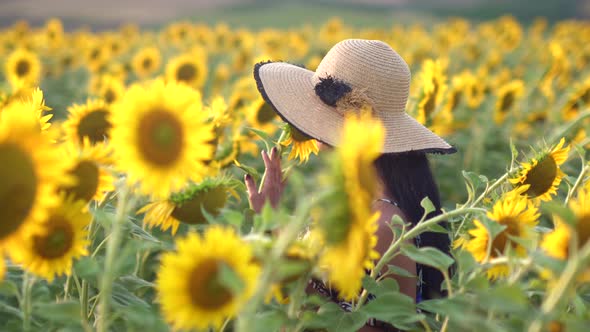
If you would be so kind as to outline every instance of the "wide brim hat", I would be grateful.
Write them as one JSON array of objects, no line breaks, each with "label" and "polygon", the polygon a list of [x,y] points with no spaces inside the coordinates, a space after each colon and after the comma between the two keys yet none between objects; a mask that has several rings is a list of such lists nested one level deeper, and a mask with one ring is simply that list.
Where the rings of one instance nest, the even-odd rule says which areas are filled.
[{"label": "wide brim hat", "polygon": [[340,42],[330,49],[319,65],[315,72],[289,63],[281,62],[262,62],[255,65],[254,74],[258,90],[264,99],[282,119],[301,132],[310,137],[332,146],[338,145],[346,113],[351,111],[350,104],[342,105],[339,100],[350,100],[349,96],[354,95],[354,100],[364,100],[370,104],[373,115],[382,121],[386,133],[382,153],[397,153],[413,151],[429,153],[454,153],[456,149],[407,114],[405,110],[409,92],[410,72],[406,63],[390,46],[383,42],[374,40],[349,39]]}]

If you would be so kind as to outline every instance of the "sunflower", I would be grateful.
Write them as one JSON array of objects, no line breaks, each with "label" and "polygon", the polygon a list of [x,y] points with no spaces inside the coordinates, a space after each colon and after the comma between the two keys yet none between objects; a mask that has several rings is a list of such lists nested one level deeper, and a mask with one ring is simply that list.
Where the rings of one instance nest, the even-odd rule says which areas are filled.
[{"label": "sunflower", "polygon": [[497,96],[495,109],[494,114],[494,121],[498,124],[503,123],[506,118],[517,102],[519,98],[523,97],[524,91],[524,85],[523,81],[519,80],[513,80],[501,86],[497,91]]},{"label": "sunflower", "polygon": [[17,49],[10,54],[6,60],[5,65],[5,74],[7,79],[13,87],[13,88],[18,89],[26,87],[38,85],[41,72],[41,63],[37,55],[26,49]]},{"label": "sunflower", "polygon": [[528,189],[523,194],[535,199],[543,201],[548,201],[552,199],[552,195],[557,194],[557,188],[561,182],[564,174],[560,167],[567,159],[570,146],[563,148],[565,141],[563,137],[557,145],[547,152],[543,152],[537,157],[533,158],[528,162],[521,163],[521,167],[518,176],[509,180],[511,183],[517,187],[529,185]]},{"label": "sunflower", "polygon": [[186,85],[173,82],[164,83],[161,79],[146,85],[135,85],[130,88],[121,101],[114,106],[111,118],[113,126],[111,133],[111,141],[114,148],[114,157],[119,168],[127,173],[129,183],[140,183],[140,192],[158,198],[168,197],[170,193],[181,189],[187,180],[191,179],[198,182],[208,171],[205,162],[213,158],[214,147],[209,143],[214,139],[213,125],[206,123],[207,115],[203,110],[200,93]]},{"label": "sunflower", "polygon": [[58,19],[54,18],[47,21],[45,28],[45,37],[48,44],[50,48],[57,48],[61,46],[64,40],[64,30],[62,22]]},{"label": "sunflower", "polygon": [[166,77],[167,81],[181,82],[193,87],[200,88],[204,85],[205,80],[207,76],[207,66],[205,57],[200,54],[187,53],[178,56],[170,60],[166,66]]},{"label": "sunflower", "polygon": [[64,143],[63,150],[65,160],[69,160],[70,164],[67,171],[75,180],[70,184],[64,185],[60,187],[61,191],[77,200],[81,200],[85,202],[89,202],[93,200],[100,202],[106,197],[107,193],[114,190],[114,178],[106,168],[111,163],[109,150],[105,144],[101,144],[91,145],[86,138],[81,146],[70,143]]},{"label": "sunflower", "polygon": [[[257,280],[260,270],[258,264],[254,263],[251,247],[238,236],[233,230],[216,225],[208,228],[202,236],[191,232],[187,237],[176,241],[177,251],[164,254],[161,259],[161,265],[157,275],[156,287],[162,312],[166,321],[170,323],[175,330],[183,330],[206,329],[210,327],[217,328],[222,324],[225,319],[233,317],[240,311],[254,292],[257,285]],[[232,287],[223,282],[221,273],[231,273],[239,281],[240,287]]]},{"label": "sunflower", "polygon": [[162,60],[161,58],[161,54],[158,48],[154,47],[147,47],[138,51],[133,58],[131,64],[134,71],[137,76],[141,78],[146,78],[153,74],[160,68]]},{"label": "sunflower", "polygon": [[569,121],[574,119],[579,113],[581,107],[587,107],[590,103],[590,78],[587,78],[582,82],[576,85],[574,92],[569,96],[568,100],[562,110],[562,114],[565,121]]},{"label": "sunflower", "polygon": [[315,237],[325,248],[320,257],[320,265],[327,273],[329,282],[339,291],[339,296],[350,301],[358,296],[361,288],[361,282],[366,269],[371,269],[379,255],[374,249],[377,242],[376,233],[379,214],[371,212],[371,204],[377,189],[377,177],[372,163],[379,155],[384,136],[384,129],[380,122],[371,118],[369,113],[362,113],[360,117],[346,116],[341,142],[336,157],[333,161],[333,173],[324,181],[327,188],[331,188],[327,199],[330,204],[323,205],[320,209]]},{"label": "sunflower", "polygon": [[68,108],[68,118],[63,124],[64,129],[67,141],[82,145],[86,139],[92,144],[102,143],[109,138],[109,132],[112,126],[109,117],[110,112],[110,107],[100,100],[90,99],[84,104],[74,104]]},{"label": "sunflower", "polygon": [[123,80],[122,79],[112,75],[102,75],[92,80],[90,92],[106,102],[108,104],[112,104],[118,101],[122,97],[125,92],[126,88]]},{"label": "sunflower", "polygon": [[[571,240],[575,235],[578,251],[590,241],[590,187],[588,187],[579,190],[576,198],[569,201],[568,206],[575,216],[575,224],[571,225],[562,220],[559,216],[555,216],[555,227],[553,231],[545,235],[540,245],[543,250],[550,256],[560,260],[567,260],[573,251],[571,247]],[[590,269],[586,269],[578,279],[582,281],[590,281]]]},{"label": "sunflower", "polygon": [[425,124],[430,120],[437,108],[441,103],[444,95],[447,89],[446,77],[445,73],[446,65],[442,60],[431,60],[429,59],[424,62],[419,78],[422,85],[420,100],[418,106],[418,112],[417,119],[421,124]]},{"label": "sunflower", "polygon": [[49,211],[40,228],[34,231],[28,232],[22,236],[21,240],[11,251],[11,258],[17,263],[22,264],[27,271],[44,278],[51,282],[55,276],[70,275],[74,260],[88,254],[87,248],[89,244],[87,227],[93,217],[85,207],[85,202],[65,199],[62,203]]},{"label": "sunflower", "polygon": [[86,64],[89,70],[94,73],[101,71],[104,68],[111,56],[109,47],[102,41],[98,39],[90,42],[85,50],[85,56]]},{"label": "sunflower", "polygon": [[179,193],[171,195],[168,199],[156,201],[148,204],[139,210],[138,214],[145,213],[143,222],[150,227],[159,226],[164,232],[172,227],[172,234],[175,234],[181,222],[192,225],[197,224],[203,224],[207,222],[202,210],[208,214],[216,217],[227,202],[227,193],[233,191],[232,185],[228,180],[222,179],[211,180],[207,179],[199,184],[191,184],[183,191]]},{"label": "sunflower", "polygon": [[0,184],[0,221],[0,248],[17,236],[30,225],[35,225],[47,216],[47,210],[58,202],[55,193],[55,188],[63,177],[65,165],[60,157],[59,150],[51,144],[51,138],[41,132],[37,112],[28,107],[15,107],[3,110],[0,114]]},{"label": "sunflower", "polygon": [[287,129],[287,139],[281,143],[285,146],[292,146],[291,151],[288,158],[291,160],[297,158],[300,160],[300,163],[306,162],[308,160],[311,153],[317,155],[319,151],[319,146],[317,140],[309,137],[290,125],[288,125],[286,131]]},{"label": "sunflower", "polygon": [[[490,232],[482,222],[478,220],[474,220],[475,228],[468,231],[471,239],[465,241],[462,246],[464,249],[471,253],[477,262],[484,263],[490,259],[499,257],[505,254],[509,247],[514,254],[520,257],[526,255],[526,248],[512,238],[523,240],[531,239],[534,235],[534,228],[540,215],[536,206],[524,196],[522,196],[520,190],[507,193],[504,197],[494,204],[492,211],[487,213],[487,217],[493,222],[505,227],[492,240],[491,246],[489,245],[490,239]],[[508,266],[504,264],[492,266],[486,273],[491,280],[508,274]],[[492,249],[488,253],[488,245]]]},{"label": "sunflower", "polygon": [[279,118],[278,116],[271,106],[260,97],[259,97],[247,107],[246,111],[248,123],[249,123],[255,128],[263,131],[269,134],[273,133],[277,130],[277,126],[274,124],[274,120]]},{"label": "sunflower", "polygon": [[479,107],[482,103],[486,96],[485,91],[485,87],[481,80],[477,76],[470,72],[466,72],[463,77],[464,81],[465,95],[467,104],[469,108],[474,109]]}]

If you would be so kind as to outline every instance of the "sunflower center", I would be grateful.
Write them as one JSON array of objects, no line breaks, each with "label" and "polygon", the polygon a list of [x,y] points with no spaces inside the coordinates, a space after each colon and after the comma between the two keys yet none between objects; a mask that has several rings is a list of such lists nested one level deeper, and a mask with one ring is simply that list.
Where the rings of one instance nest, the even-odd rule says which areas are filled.
[{"label": "sunflower center", "polygon": [[113,103],[116,99],[117,95],[111,88],[108,88],[104,93],[104,98],[105,102],[109,104]]},{"label": "sunflower center", "polygon": [[578,245],[580,248],[585,245],[589,240],[590,242],[590,214],[585,214],[583,215],[582,215],[578,218],[576,227],[578,239]]},{"label": "sunflower center", "polygon": [[590,101],[590,89],[586,89],[582,95],[581,94],[580,100],[583,101],[584,104],[588,104]]},{"label": "sunflower center", "polygon": [[256,117],[258,123],[264,124],[272,121],[276,116],[276,114],[268,103],[265,102],[258,110]]},{"label": "sunflower center", "polygon": [[104,139],[109,137],[109,131],[111,127],[111,123],[107,119],[108,114],[107,110],[103,109],[98,109],[89,113],[82,118],[79,123],[78,128],[78,137],[81,142],[83,141],[84,137],[88,137],[89,141],[93,144],[104,141]]},{"label": "sunflower center", "polygon": [[220,282],[220,266],[225,262],[210,258],[203,261],[195,267],[191,273],[190,278],[189,290],[192,303],[203,310],[210,311],[215,311],[230,302],[233,298],[231,291]]},{"label": "sunflower center", "polygon": [[177,70],[176,75],[177,80],[179,81],[188,82],[193,81],[197,74],[197,70],[196,68],[193,64],[187,63],[186,64],[182,64]]},{"label": "sunflower center", "polygon": [[30,213],[35,201],[37,190],[37,178],[33,162],[28,155],[15,145],[5,143],[0,145],[0,187],[0,239],[4,238],[8,236],[18,229]]},{"label": "sunflower center", "polygon": [[501,112],[508,112],[511,107],[514,101],[514,93],[515,92],[511,91],[505,94],[501,102],[500,109]]},{"label": "sunflower center", "polygon": [[555,160],[551,156],[547,156],[540,161],[540,162],[527,172],[525,180],[523,184],[526,185],[530,185],[529,189],[525,193],[532,198],[540,196],[547,192],[551,188],[556,177],[558,169]]},{"label": "sunflower center", "polygon": [[507,227],[495,237],[492,243],[491,257],[497,257],[497,253],[504,253],[507,245],[510,244],[514,248],[517,244],[510,239],[509,236],[515,237],[519,237],[520,233],[520,229],[518,226],[519,221],[515,219],[511,218],[505,218],[499,221],[499,223]]},{"label": "sunflower center", "polygon": [[16,72],[19,77],[21,77],[25,76],[29,73],[30,69],[30,65],[29,61],[22,59],[23,60],[19,60],[16,65]]},{"label": "sunflower center", "polygon": [[290,126],[290,134],[293,141],[298,142],[303,142],[311,140],[311,138],[295,128],[295,127]]},{"label": "sunflower center", "polygon": [[36,253],[40,256],[47,259],[54,259],[62,257],[66,253],[67,253],[72,246],[74,238],[74,232],[72,228],[62,215],[55,215],[50,217],[49,222],[49,228],[46,234],[34,236],[33,241],[33,246]]},{"label": "sunflower center", "polygon": [[452,96],[451,108],[451,112],[452,111],[460,104],[463,96],[463,92],[461,90],[456,90]]},{"label": "sunflower center", "polygon": [[146,114],[140,121],[138,129],[139,141],[139,148],[140,152],[147,161],[159,166],[168,166],[173,163],[180,157],[184,143],[184,134],[182,126],[178,119],[168,111],[160,110],[155,110]]},{"label": "sunflower center", "polygon": [[144,58],[142,62],[142,67],[145,69],[150,69],[152,65],[152,59],[148,57],[149,58]]},{"label": "sunflower center", "polygon": [[66,193],[74,195],[75,199],[80,199],[88,202],[94,197],[98,189],[99,183],[99,175],[100,175],[98,167],[95,163],[89,160],[83,160],[76,165],[69,173],[75,177],[78,181],[76,185],[66,189]]},{"label": "sunflower center", "polygon": [[191,197],[176,204],[171,216],[178,220],[188,224],[201,224],[206,223],[205,215],[204,217],[202,209],[213,216],[217,216],[220,210],[225,204],[227,199],[226,188],[222,186],[212,188],[205,192],[196,193]]}]

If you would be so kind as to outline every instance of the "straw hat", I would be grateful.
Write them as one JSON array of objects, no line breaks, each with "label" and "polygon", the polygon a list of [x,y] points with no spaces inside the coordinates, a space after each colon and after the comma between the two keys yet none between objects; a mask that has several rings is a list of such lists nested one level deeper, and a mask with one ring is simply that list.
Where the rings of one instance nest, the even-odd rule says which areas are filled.
[{"label": "straw hat", "polygon": [[345,114],[367,103],[372,109],[373,115],[381,120],[387,132],[382,153],[395,153],[413,151],[419,151],[429,153],[454,153],[456,149],[419,123],[405,112],[411,75],[407,64],[387,43],[374,40],[349,39],[337,43],[324,57],[315,72],[285,62],[262,62],[255,65],[254,74],[258,89],[262,96],[284,120],[301,132],[320,141],[333,146],[337,145]]}]

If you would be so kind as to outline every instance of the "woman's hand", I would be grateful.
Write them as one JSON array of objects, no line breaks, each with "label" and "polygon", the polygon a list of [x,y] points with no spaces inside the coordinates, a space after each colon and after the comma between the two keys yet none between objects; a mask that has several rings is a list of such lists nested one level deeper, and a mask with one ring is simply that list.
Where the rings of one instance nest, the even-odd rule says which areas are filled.
[{"label": "woman's hand", "polygon": [[282,178],[281,161],[280,156],[276,147],[273,147],[269,156],[266,151],[262,151],[262,156],[265,166],[265,173],[260,191],[251,175],[246,174],[244,179],[251,208],[257,213],[259,213],[267,200],[269,200],[272,207],[277,208],[281,196],[285,186],[285,182]]}]

